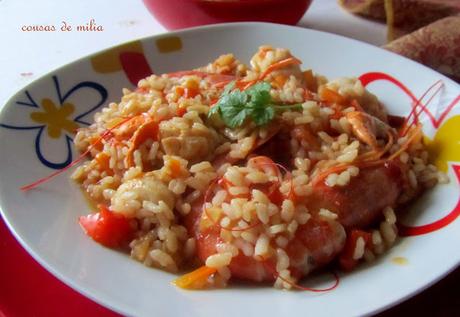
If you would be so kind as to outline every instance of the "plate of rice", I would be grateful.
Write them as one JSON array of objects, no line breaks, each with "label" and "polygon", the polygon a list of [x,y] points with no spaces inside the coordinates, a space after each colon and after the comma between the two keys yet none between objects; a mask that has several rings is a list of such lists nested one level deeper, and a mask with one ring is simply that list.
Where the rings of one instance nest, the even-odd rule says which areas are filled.
[{"label": "plate of rice", "polygon": [[43,76],[14,95],[4,107],[0,117],[0,200],[2,216],[20,243],[44,267],[68,285],[105,306],[126,315],[143,316],[153,315],[233,316],[238,314],[276,316],[291,314],[338,315],[352,316],[374,314],[418,293],[456,268],[460,262],[460,222],[456,219],[460,211],[460,88],[455,82],[419,64],[370,45],[331,34],[301,28],[263,23],[237,23],[195,28],[132,41],[83,58]]}]

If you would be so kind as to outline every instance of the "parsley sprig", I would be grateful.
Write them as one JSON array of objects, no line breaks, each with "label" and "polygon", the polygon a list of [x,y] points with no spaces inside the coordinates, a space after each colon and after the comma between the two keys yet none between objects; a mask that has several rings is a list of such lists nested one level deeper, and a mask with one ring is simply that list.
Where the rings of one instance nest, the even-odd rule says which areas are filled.
[{"label": "parsley sprig", "polygon": [[254,85],[244,91],[235,88],[235,82],[233,81],[226,86],[219,100],[210,110],[208,114],[209,117],[215,114],[219,114],[225,124],[232,129],[243,125],[246,120],[250,118],[257,126],[265,125],[274,119],[276,111],[295,110],[302,110],[301,104],[289,105],[280,105],[273,103],[270,93],[271,85],[266,82],[261,82]]}]

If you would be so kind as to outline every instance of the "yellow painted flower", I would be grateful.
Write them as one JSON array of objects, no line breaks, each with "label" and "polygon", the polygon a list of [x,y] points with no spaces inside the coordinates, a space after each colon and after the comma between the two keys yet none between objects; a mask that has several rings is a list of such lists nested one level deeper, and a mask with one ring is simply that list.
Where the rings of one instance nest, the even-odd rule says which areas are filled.
[{"label": "yellow painted flower", "polygon": [[[0,121],[0,128],[4,128],[19,131],[34,133],[33,145],[37,158],[44,166],[54,169],[61,169],[69,165],[72,161],[74,151],[72,146],[74,134],[79,127],[91,125],[88,121],[92,116],[107,100],[108,92],[104,86],[94,81],[80,81],[72,82],[70,77],[67,82],[68,90],[62,90],[59,78],[55,75],[41,81],[43,82],[52,81],[50,85],[45,88],[32,85],[29,90],[25,90],[15,101],[14,104],[24,115],[9,116],[13,122],[4,123]],[[80,101],[77,95],[86,97]],[[48,98],[54,94],[55,99]]]},{"label": "yellow painted flower", "polygon": [[63,103],[61,107],[57,107],[51,99],[46,98],[42,100],[42,105],[43,111],[37,112],[33,112],[29,115],[33,121],[41,124],[45,124],[47,128],[47,132],[50,137],[56,139],[60,137],[62,133],[62,129],[70,133],[74,133],[79,128],[78,124],[70,119],[68,118],[71,116],[75,109],[74,105],[70,103]]},{"label": "yellow painted flower", "polygon": [[442,126],[437,131],[432,141],[426,137],[425,140],[430,156],[434,159],[434,163],[442,172],[447,172],[448,168],[448,162],[460,162],[460,115],[456,115],[443,122]]}]

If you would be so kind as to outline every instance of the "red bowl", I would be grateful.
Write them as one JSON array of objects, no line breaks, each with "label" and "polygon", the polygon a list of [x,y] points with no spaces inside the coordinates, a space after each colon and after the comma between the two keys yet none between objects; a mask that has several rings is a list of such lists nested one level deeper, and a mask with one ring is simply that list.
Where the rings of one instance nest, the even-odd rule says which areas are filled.
[{"label": "red bowl", "polygon": [[309,7],[312,0],[143,0],[145,5],[161,24],[170,30],[206,24],[241,21],[262,21],[286,24],[296,24],[302,17]]}]

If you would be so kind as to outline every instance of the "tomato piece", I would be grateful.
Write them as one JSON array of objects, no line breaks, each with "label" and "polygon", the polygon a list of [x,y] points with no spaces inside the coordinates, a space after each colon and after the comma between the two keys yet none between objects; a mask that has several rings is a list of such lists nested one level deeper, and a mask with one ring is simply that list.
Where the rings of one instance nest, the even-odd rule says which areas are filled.
[{"label": "tomato piece", "polygon": [[360,230],[355,229],[350,232],[348,236],[343,250],[339,257],[339,262],[342,269],[346,271],[350,271],[354,269],[358,263],[358,260],[353,259],[353,257],[357,241],[360,237],[364,239],[365,243],[365,247],[369,245],[371,241],[371,234],[367,232]]},{"label": "tomato piece", "polygon": [[85,233],[97,242],[107,247],[112,248],[121,247],[130,241],[134,235],[134,228],[132,225],[130,220],[122,215],[111,212],[105,205],[98,205],[100,212],[79,217],[79,222]]}]

